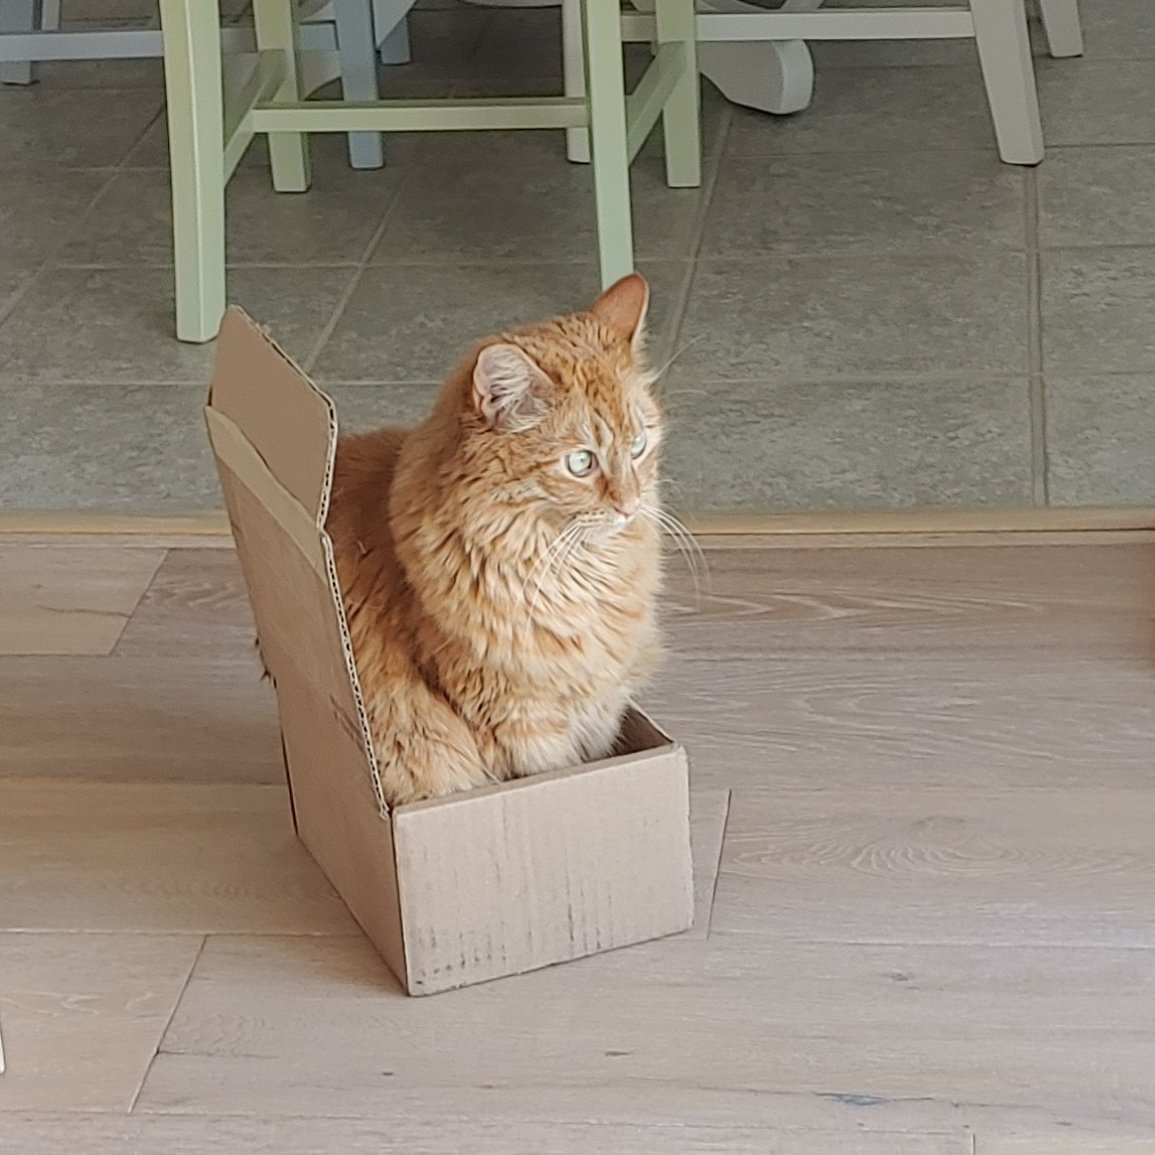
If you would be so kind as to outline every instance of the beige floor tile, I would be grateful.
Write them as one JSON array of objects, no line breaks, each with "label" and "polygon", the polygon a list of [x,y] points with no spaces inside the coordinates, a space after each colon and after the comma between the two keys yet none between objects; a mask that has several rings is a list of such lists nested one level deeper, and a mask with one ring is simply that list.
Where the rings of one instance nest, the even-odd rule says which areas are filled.
[{"label": "beige floor tile", "polygon": [[900,154],[841,154],[729,159],[721,168],[708,213],[701,253],[707,257],[742,257],[828,251],[946,251],[987,247],[1022,248],[1026,242],[1022,171],[1001,163],[995,152],[923,152],[916,165]]},{"label": "beige floor tile", "polygon": [[[584,264],[535,263],[514,265],[402,266],[368,268],[364,273],[332,335],[317,359],[315,370],[321,382],[425,382],[443,379],[480,337],[511,327],[535,322],[565,310],[588,307],[600,290],[595,267]],[[654,303],[650,324],[655,358],[667,346],[672,311],[686,267],[680,263],[664,262],[640,266],[653,283]]]},{"label": "beige floor tile", "polygon": [[1047,379],[1046,388],[1048,495],[1051,505],[1098,505],[1155,504],[1155,414],[1151,405],[1155,394],[1155,373]]},{"label": "beige floor tile", "polygon": [[109,654],[165,556],[163,550],[85,549],[80,573],[76,549],[47,547],[38,550],[0,550],[0,654]]},{"label": "beige floor tile", "polygon": [[1045,163],[1038,168],[1041,244],[1045,247],[1078,246],[1151,245],[1155,240],[1155,146],[1118,146],[1112,147],[1052,148]]},{"label": "beige floor tile", "polygon": [[[551,163],[503,164],[494,171],[479,170],[476,158],[424,167],[405,184],[373,259],[375,263],[419,261],[474,263],[481,261],[588,260],[597,247],[592,171],[588,166],[568,165],[558,156]],[[685,259],[690,255],[693,228],[704,196],[699,189],[667,189],[662,161],[643,157],[632,170],[636,254],[640,260]]]},{"label": "beige floor tile", "polygon": [[10,1142],[9,1113],[21,1111],[89,1111],[128,1112],[202,944],[200,936],[69,934],[0,934],[0,1021],[4,1034],[6,1070],[0,1078],[0,1110],[5,1116],[5,1143]]},{"label": "beige floor tile", "polygon": [[286,787],[272,786],[47,782],[27,779],[0,781],[0,929],[134,932],[348,934],[356,930],[350,915],[294,834]]},{"label": "beige floor tile", "polygon": [[361,432],[387,425],[413,426],[426,418],[431,411],[441,383],[415,384],[347,384],[327,383],[323,389],[335,402],[340,430],[344,433]]},{"label": "beige floor tile", "polygon": [[1104,373],[1155,370],[1155,247],[1141,248],[1046,251],[1042,259],[1042,315],[1043,369],[1047,375],[1070,377],[1098,375]]},{"label": "beige floor tile", "polygon": [[[342,264],[359,262],[390,208],[403,178],[397,167],[361,173],[343,164],[319,168],[310,191],[304,194],[276,194],[265,170],[245,167],[229,183],[227,203],[229,260],[235,264]],[[55,255],[54,263],[65,265],[172,265],[172,229],[168,172],[159,169],[119,172],[91,210],[76,225],[69,240]]]},{"label": "beige floor tile", "polygon": [[[0,381],[42,383],[192,383],[208,387],[213,354],[211,345],[183,345],[174,339],[173,273],[165,269],[122,268],[107,270],[59,269],[45,273],[0,327]],[[230,300],[245,307],[260,323],[269,326],[287,351],[304,359],[319,338],[355,270],[349,269],[293,268],[244,268],[232,270],[229,277]]]},{"label": "beige floor tile", "polygon": [[[220,492],[204,426],[203,412],[212,354],[177,350],[172,359],[203,364],[204,382],[196,385],[62,384],[15,381],[1,387],[7,396],[5,420],[0,426],[0,506],[7,509],[50,510],[202,511],[221,507]],[[152,339],[161,344],[163,336],[143,337],[138,368],[147,370],[143,345]]]},{"label": "beige floor tile", "polygon": [[796,117],[774,117],[744,109],[736,109],[726,146],[727,156],[764,155],[804,152],[893,152],[916,153],[927,148],[950,149],[990,149],[995,143],[980,69],[968,66],[927,68],[861,68],[824,69],[816,71],[814,98],[809,108]]},{"label": "beige floor tile", "polygon": [[0,90],[0,166],[5,168],[34,165],[85,166],[117,166],[161,111],[163,97],[160,91],[133,89],[98,89],[48,88],[37,86],[6,86]]},{"label": "beige floor tile", "polygon": [[1022,254],[994,252],[983,255],[827,254],[795,258],[765,257],[757,261],[704,261],[697,267],[680,342],[689,345],[670,371],[671,386],[701,388],[701,381],[737,381],[855,379],[938,373],[1014,374],[1027,370],[1027,326],[1026,261]]},{"label": "beige floor tile", "polygon": [[0,169],[0,265],[16,262],[28,263],[45,260],[59,247],[64,237],[112,177],[111,169],[63,169],[58,166],[24,167],[8,165]]},{"label": "beige floor tile", "polygon": [[1151,83],[1151,64],[1148,60],[1044,59],[1037,62],[1038,87],[1046,141],[1052,145],[1155,144],[1155,125],[1144,109]]},{"label": "beige floor tile", "polygon": [[[849,508],[940,506],[1021,506],[1031,504],[1031,432],[1027,382],[1022,379],[949,378],[932,381],[807,383],[690,381],[679,365],[668,398],[665,473],[674,483],[668,498],[674,508],[726,512],[745,509],[780,511]],[[708,332],[704,304],[697,315]]]}]

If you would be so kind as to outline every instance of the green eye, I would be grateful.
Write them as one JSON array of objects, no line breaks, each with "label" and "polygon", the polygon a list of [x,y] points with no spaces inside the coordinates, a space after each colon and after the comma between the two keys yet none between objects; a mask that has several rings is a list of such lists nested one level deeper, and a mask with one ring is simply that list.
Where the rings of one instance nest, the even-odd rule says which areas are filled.
[{"label": "green eye", "polygon": [[571,474],[577,477],[587,476],[593,469],[595,461],[594,454],[586,449],[569,453],[565,459],[565,466]]},{"label": "green eye", "polygon": [[634,440],[631,446],[631,454],[633,458],[639,458],[646,450],[648,443],[647,433],[643,430]]}]

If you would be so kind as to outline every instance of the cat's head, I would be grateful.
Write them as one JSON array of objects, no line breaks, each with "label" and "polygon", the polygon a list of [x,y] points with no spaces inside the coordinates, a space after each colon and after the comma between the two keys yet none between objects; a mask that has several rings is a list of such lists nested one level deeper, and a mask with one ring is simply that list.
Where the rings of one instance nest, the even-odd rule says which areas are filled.
[{"label": "cat's head", "polygon": [[606,290],[588,310],[498,337],[481,347],[472,368],[463,449],[514,504],[532,507],[559,522],[578,520],[611,532],[624,528],[657,506],[657,470],[663,423],[643,354],[645,321],[650,291],[644,278],[633,273]]}]

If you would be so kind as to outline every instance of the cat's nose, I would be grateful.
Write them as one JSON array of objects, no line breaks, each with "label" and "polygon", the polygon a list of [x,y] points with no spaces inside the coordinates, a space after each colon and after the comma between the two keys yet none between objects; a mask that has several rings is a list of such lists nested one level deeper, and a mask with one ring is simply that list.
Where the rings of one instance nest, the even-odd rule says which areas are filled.
[{"label": "cat's nose", "polygon": [[615,510],[624,521],[629,521],[636,515],[640,507],[640,496],[636,494],[631,495],[621,495],[615,503]]}]

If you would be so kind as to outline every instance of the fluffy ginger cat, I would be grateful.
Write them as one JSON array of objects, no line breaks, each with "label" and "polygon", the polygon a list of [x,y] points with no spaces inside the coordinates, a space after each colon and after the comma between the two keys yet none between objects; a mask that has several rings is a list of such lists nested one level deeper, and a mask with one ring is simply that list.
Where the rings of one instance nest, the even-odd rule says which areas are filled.
[{"label": "fluffy ginger cat", "polygon": [[339,440],[329,522],[352,643],[387,802],[396,805],[597,759],[612,750],[627,703],[656,666],[659,652],[655,605],[661,574],[657,473],[662,424],[641,350],[649,287],[633,274],[604,292],[589,310],[488,339],[448,378],[427,421],[412,430],[390,428]]}]

